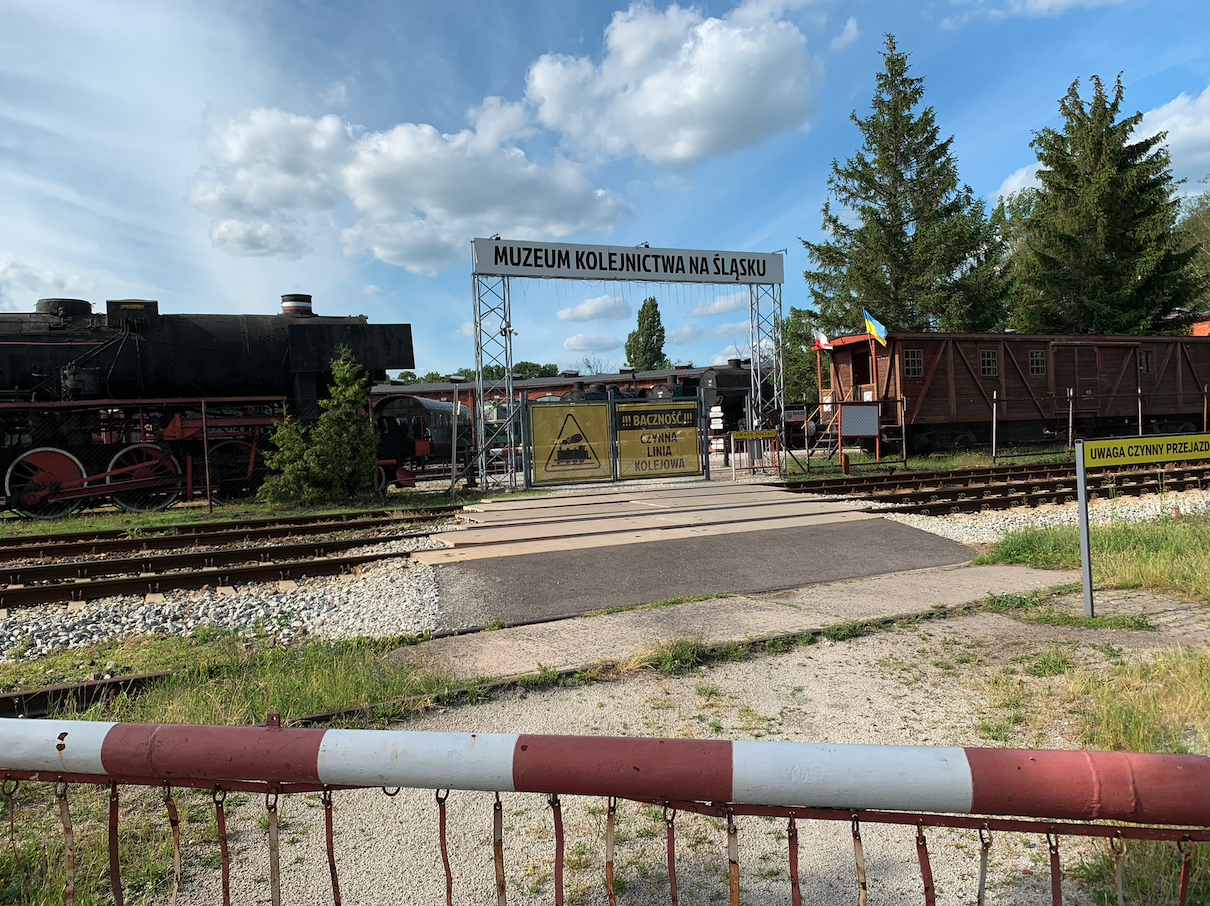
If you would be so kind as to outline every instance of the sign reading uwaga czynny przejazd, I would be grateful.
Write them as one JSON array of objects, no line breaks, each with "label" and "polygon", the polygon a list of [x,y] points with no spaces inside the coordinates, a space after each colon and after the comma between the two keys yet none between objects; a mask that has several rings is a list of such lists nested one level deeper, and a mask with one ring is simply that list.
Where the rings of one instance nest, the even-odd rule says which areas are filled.
[{"label": "sign reading uwaga czynny przejazd", "polygon": [[785,281],[782,254],[624,247],[482,239],[474,241],[475,274],[485,276],[506,276],[647,282],[781,284]]},{"label": "sign reading uwaga czynny przejazd", "polygon": [[615,420],[618,454],[618,477],[622,479],[702,474],[698,409],[696,403],[662,403],[620,403],[616,405]]},{"label": "sign reading uwaga czynny przejazd", "polygon": [[1138,465],[1210,458],[1210,434],[1177,435],[1132,439],[1088,440],[1083,442],[1084,467]]}]

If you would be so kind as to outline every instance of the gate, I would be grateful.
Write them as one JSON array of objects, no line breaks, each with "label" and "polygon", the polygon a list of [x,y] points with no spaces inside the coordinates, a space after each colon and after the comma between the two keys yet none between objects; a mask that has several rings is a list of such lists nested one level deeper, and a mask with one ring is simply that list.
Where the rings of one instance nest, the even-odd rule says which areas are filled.
[{"label": "gate", "polygon": [[523,432],[523,463],[526,487],[585,482],[612,482],[622,480],[671,477],[709,476],[708,439],[701,397],[660,400],[633,400],[525,402],[522,412]]}]

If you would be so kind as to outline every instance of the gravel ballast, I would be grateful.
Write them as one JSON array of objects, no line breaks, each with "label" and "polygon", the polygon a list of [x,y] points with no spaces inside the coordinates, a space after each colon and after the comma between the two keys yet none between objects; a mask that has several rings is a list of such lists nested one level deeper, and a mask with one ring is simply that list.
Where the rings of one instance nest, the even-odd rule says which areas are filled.
[{"label": "gravel ballast", "polygon": [[[282,589],[275,583],[252,583],[235,588],[234,594],[221,594],[214,588],[165,592],[163,602],[148,603],[142,596],[121,596],[98,599],[69,612],[63,605],[43,605],[16,610],[0,621],[0,660],[11,658],[36,659],[56,649],[83,647],[103,641],[150,634],[189,635],[206,626],[252,635],[265,634],[285,642],[303,633],[322,638],[344,639],[362,636],[394,636],[417,633],[434,628],[439,610],[439,593],[431,567],[400,557],[366,565],[354,576],[299,579],[295,588]],[[440,543],[422,536],[359,549],[369,553],[407,552],[440,547]]]}]

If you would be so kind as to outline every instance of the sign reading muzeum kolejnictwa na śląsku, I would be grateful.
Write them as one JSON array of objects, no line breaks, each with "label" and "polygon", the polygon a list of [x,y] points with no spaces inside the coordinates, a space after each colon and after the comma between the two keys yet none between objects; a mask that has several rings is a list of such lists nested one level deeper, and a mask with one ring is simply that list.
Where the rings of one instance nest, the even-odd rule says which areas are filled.
[{"label": "sign reading muzeum kolejnictwa na \u015bl\u0105sku", "polygon": [[633,282],[728,283],[769,285],[784,283],[784,263],[781,253],[769,253],[624,247],[486,239],[475,238],[475,275],[590,280],[612,280]]}]

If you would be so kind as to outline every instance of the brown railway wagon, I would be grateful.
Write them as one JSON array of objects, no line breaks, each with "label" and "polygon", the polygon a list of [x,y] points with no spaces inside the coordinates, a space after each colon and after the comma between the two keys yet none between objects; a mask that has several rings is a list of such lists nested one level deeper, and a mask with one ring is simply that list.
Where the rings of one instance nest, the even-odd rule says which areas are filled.
[{"label": "brown railway wagon", "polygon": [[[887,434],[897,438],[905,420],[910,444],[914,434],[923,448],[943,437],[986,437],[994,403],[1003,441],[1044,441],[1066,426],[1070,405],[1078,434],[1095,435],[1138,432],[1141,405],[1143,430],[1152,434],[1196,430],[1203,426],[1210,373],[1210,337],[1060,336],[993,334],[889,333],[885,347],[865,335],[834,340],[830,354],[831,389],[821,388],[821,400],[882,402],[882,425]],[[951,426],[947,432],[931,426]]]}]

